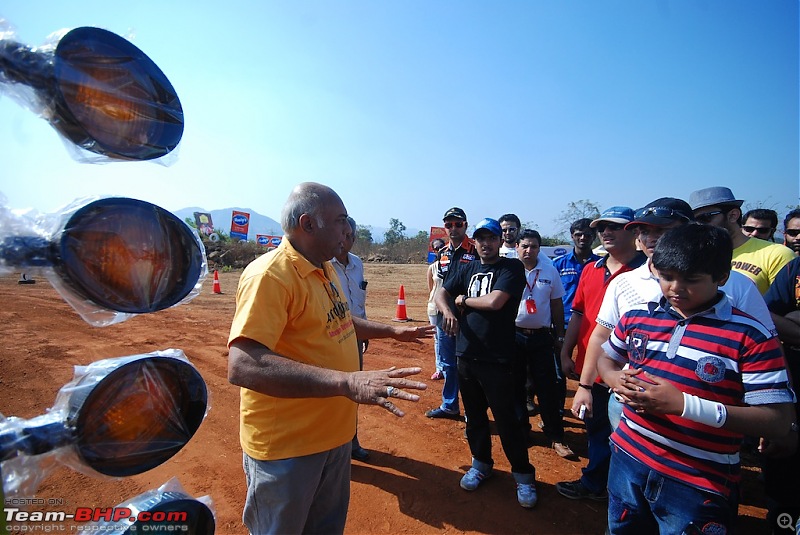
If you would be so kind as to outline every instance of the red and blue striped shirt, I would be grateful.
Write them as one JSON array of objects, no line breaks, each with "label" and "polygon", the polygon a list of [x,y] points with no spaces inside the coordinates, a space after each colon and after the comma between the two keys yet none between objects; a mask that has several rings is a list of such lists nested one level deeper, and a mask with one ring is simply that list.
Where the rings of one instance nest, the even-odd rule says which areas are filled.
[{"label": "red and blue striped shirt", "polygon": [[[636,306],[622,317],[604,348],[611,358],[669,381],[683,392],[728,405],[740,406],[794,402],[794,394],[791,390],[779,341],[768,329],[754,318],[731,306],[721,291],[720,298],[710,309],[687,318],[680,316],[665,299]],[[676,415],[639,413],[624,405],[623,420],[610,438],[618,447],[656,472],[696,487],[728,497],[739,481],[739,451],[743,434],[694,422]]]}]

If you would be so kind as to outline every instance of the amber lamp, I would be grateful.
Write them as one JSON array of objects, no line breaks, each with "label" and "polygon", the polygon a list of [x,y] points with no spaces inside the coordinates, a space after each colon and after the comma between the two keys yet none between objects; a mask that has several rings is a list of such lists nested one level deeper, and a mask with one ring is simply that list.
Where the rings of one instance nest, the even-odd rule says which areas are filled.
[{"label": "amber lamp", "polygon": [[181,104],[169,80],[153,61],[134,45],[112,32],[92,27],[79,27],[65,34],[53,52],[43,52],[10,40],[0,40],[0,81],[23,84],[33,88],[45,107],[44,114],[54,128],[75,144],[89,151],[115,159],[130,160],[150,160],[166,155],[177,146],[182,136],[184,122]]},{"label": "amber lamp", "polygon": [[157,311],[175,305],[191,292],[203,272],[205,263],[202,245],[187,225],[169,212],[148,202],[126,198],[107,198],[90,203],[79,209],[67,220],[62,231],[52,238],[10,236],[0,243],[0,262],[11,267],[52,267],[60,279],[77,295],[107,309],[127,313],[145,313]]},{"label": "amber lamp", "polygon": [[105,475],[120,477],[135,475],[156,467],[175,455],[191,438],[202,423],[207,408],[207,389],[204,381],[195,368],[183,360],[167,357],[149,356],[130,361],[110,370],[100,369],[87,374],[69,391],[66,420],[37,426],[28,426],[0,435],[0,461],[23,455],[38,455],[66,446],[72,446],[81,461],[95,471]]}]

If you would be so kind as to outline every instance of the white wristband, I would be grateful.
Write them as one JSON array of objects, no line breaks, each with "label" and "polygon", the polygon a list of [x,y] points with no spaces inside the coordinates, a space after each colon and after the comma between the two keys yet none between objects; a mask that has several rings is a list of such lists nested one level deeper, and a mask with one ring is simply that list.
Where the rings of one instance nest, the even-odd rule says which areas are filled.
[{"label": "white wristband", "polygon": [[727,418],[727,410],[724,404],[695,396],[683,392],[684,404],[684,408],[681,417],[688,419],[695,422],[718,428],[722,427],[725,423]]}]

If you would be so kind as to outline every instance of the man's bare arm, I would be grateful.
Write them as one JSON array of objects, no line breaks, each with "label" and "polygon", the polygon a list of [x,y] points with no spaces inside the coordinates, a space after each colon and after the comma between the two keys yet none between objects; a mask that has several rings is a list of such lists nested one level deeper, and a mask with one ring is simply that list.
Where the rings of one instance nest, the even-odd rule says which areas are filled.
[{"label": "man's bare arm", "polygon": [[405,414],[387,398],[391,397],[411,401],[418,401],[419,397],[401,389],[424,390],[427,386],[423,383],[409,380],[404,377],[420,373],[421,368],[416,367],[395,369],[353,372],[346,372],[318,367],[295,361],[277,354],[262,344],[246,338],[239,338],[230,345],[227,377],[232,384],[274,397],[297,398],[344,396],[358,403],[380,405],[399,417]]}]

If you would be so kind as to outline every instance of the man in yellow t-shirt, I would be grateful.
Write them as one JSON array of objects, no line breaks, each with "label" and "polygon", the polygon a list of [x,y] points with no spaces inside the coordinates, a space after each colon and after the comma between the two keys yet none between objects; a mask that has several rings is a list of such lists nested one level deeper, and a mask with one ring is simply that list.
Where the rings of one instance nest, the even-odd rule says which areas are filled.
[{"label": "man in yellow t-shirt", "polygon": [[696,221],[726,229],[731,238],[733,249],[732,269],[740,272],[752,280],[757,286],[761,295],[765,294],[781,269],[795,257],[792,251],[785,246],[744,235],[741,228],[742,217],[741,206],[744,200],[737,200],[729,188],[718,186],[699,190],[691,193],[689,201]]},{"label": "man in yellow t-shirt", "polygon": [[424,389],[427,385],[404,378],[421,372],[419,367],[359,372],[357,339],[389,337],[409,341],[431,336],[431,328],[386,325],[352,317],[338,278],[328,260],[340,253],[349,225],[343,202],[331,188],[315,183],[303,183],[294,188],[282,211],[282,225],[285,236],[279,247],[253,261],[243,272],[237,290],[237,305],[229,337],[229,382],[241,387],[240,414],[240,434],[248,490],[242,517],[250,533],[343,533],[349,501],[351,440],[355,431],[357,403],[378,404],[399,417],[405,415],[390,398],[417,401],[419,397],[402,389]]}]

